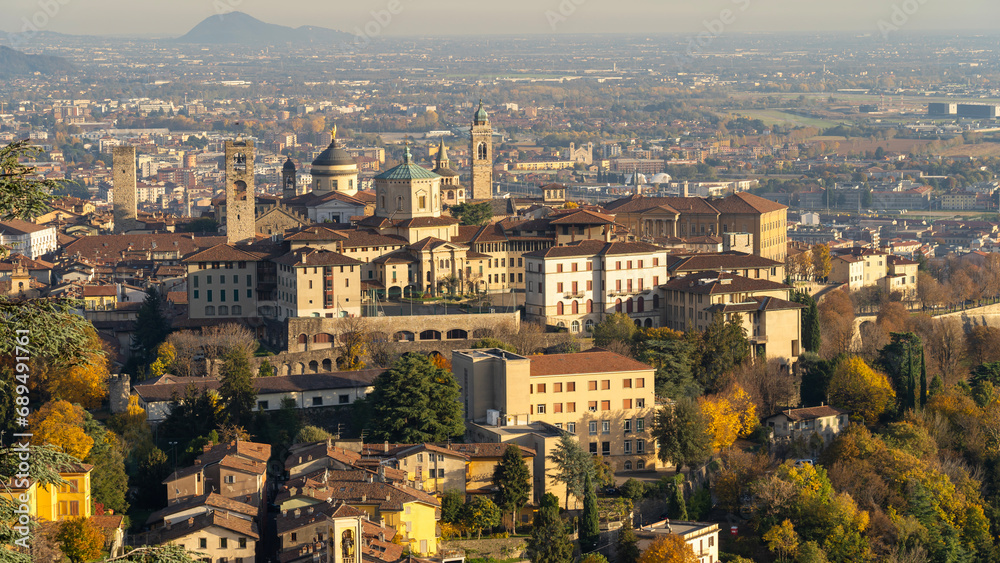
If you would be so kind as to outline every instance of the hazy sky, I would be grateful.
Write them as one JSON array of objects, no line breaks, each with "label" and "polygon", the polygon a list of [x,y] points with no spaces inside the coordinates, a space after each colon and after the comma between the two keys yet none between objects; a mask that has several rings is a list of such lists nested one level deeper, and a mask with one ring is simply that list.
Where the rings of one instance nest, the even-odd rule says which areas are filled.
[{"label": "hazy sky", "polygon": [[[766,31],[849,31],[879,33],[880,20],[907,30],[995,30],[1000,19],[1000,3],[995,0],[498,0],[487,1],[453,0],[245,0],[0,0],[0,30],[13,31],[22,26],[22,17],[44,23],[47,30],[78,34],[181,35],[206,17],[223,11],[240,10],[264,21],[291,26],[316,25],[352,32],[377,19],[371,13],[385,10],[394,3],[399,11],[385,26],[371,27],[386,35],[580,33],[603,32],[669,32],[696,33],[705,30],[705,22],[719,19],[725,9],[732,10],[724,31],[741,32]],[[58,12],[50,18],[43,7],[58,4]]]}]

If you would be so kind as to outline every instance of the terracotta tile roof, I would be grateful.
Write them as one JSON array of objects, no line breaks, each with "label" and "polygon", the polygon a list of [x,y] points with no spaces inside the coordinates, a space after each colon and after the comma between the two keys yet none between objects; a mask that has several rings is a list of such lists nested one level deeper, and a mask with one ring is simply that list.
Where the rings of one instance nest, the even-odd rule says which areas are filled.
[{"label": "terracotta tile roof", "polygon": [[343,244],[344,248],[389,246],[390,247],[395,246],[400,247],[409,243],[406,238],[395,235],[385,235],[374,232],[374,231],[357,229],[359,230],[353,230],[337,231],[338,234],[347,237]]},{"label": "terracotta tile roof", "polygon": [[833,416],[837,416],[850,413],[849,411],[826,405],[822,406],[793,409],[787,409],[774,414],[767,418],[771,418],[777,416],[784,416],[793,421],[811,420],[824,417]]},{"label": "terracotta tile roof", "polygon": [[702,294],[717,294],[740,293],[759,291],[790,290],[790,286],[780,283],[762,279],[755,279],[733,274],[712,271],[695,273],[672,280],[663,285],[664,290],[676,290],[689,293]]},{"label": "terracotta tile roof", "polygon": [[731,214],[749,214],[766,213],[785,210],[789,207],[758,196],[746,192],[742,192],[719,199],[712,200],[712,205],[722,213]]},{"label": "terracotta tile roof", "polygon": [[584,210],[561,216],[550,221],[551,225],[599,225],[614,224],[614,219],[610,216]]},{"label": "terracotta tile roof", "polygon": [[82,237],[64,247],[63,256],[72,257],[78,254],[82,258],[101,263],[114,263],[120,261],[124,252],[177,251],[180,256],[187,256],[201,250],[227,243],[225,236],[197,236],[189,234],[171,233],[153,234],[98,235]]},{"label": "terracotta tile roof", "polygon": [[530,362],[530,376],[570,375],[581,374],[622,372],[645,370],[656,370],[653,367],[624,356],[598,348],[591,351],[569,354],[554,354],[529,357]]},{"label": "terracotta tile roof", "polygon": [[362,262],[339,253],[323,250],[316,250],[306,247],[288,253],[274,259],[275,263],[295,267],[326,266],[351,266],[363,264]]},{"label": "terracotta tile roof", "polygon": [[342,503],[323,502],[290,510],[283,510],[276,517],[277,534],[283,534],[329,519],[366,517],[367,513],[361,510]]},{"label": "terracotta tile roof", "polygon": [[711,253],[684,255],[671,255],[667,261],[667,267],[670,272],[720,270],[729,270],[753,268],[768,268],[784,265],[780,262],[755,255],[736,252],[726,252],[724,253]]},{"label": "terracotta tile roof", "polygon": [[183,502],[171,505],[153,513],[146,520],[147,526],[163,520],[169,516],[192,508],[204,506],[228,511],[255,517],[259,511],[257,507],[234,500],[215,493],[210,493],[191,498]]},{"label": "terracotta tile roof", "polygon": [[378,506],[379,511],[402,511],[405,504],[417,502],[440,508],[440,501],[434,496],[407,486],[380,482],[372,472],[363,470],[332,470],[324,474],[328,477],[325,483],[310,479],[295,479],[286,483],[286,490],[277,495],[275,502],[280,504],[286,500],[300,496],[305,496],[321,500],[343,501],[352,505],[366,505],[373,504]]},{"label": "terracotta tile roof", "polygon": [[0,221],[0,234],[15,235],[20,235],[43,231],[52,227],[37,224],[19,219],[12,219],[7,221]]},{"label": "terracotta tile roof", "polygon": [[553,247],[524,254],[525,257],[556,258],[583,256],[645,254],[656,252],[667,252],[664,248],[651,244],[639,242],[607,242],[596,240],[584,240],[564,246]]},{"label": "terracotta tile roof", "polygon": [[356,464],[361,458],[361,454],[350,450],[329,445],[327,441],[320,441],[315,443],[305,444],[301,444],[293,446],[290,453],[285,462],[285,469],[290,471],[291,469],[318,459],[329,458],[349,466]]},{"label": "terracotta tile roof", "polygon": [[232,455],[225,455],[218,463],[220,466],[250,474],[257,475],[263,475],[266,471],[266,464],[262,462],[250,460]]},{"label": "terracotta tile roof", "polygon": [[101,286],[87,285],[82,287],[82,295],[85,297],[97,297],[106,296],[117,297],[117,287],[114,285]]},{"label": "terracotta tile roof", "polygon": [[802,309],[806,307],[801,304],[773,297],[764,296],[766,297],[751,297],[746,303],[738,303],[716,304],[706,309],[711,312],[722,312],[726,313],[739,312],[764,311],[798,309]]},{"label": "terracotta tile roof", "polygon": [[297,232],[288,235],[283,238],[287,241],[305,241],[309,242],[318,241],[341,241],[347,238],[345,234],[342,234],[335,230],[324,226],[314,225],[305,228]]},{"label": "terracotta tile roof", "polygon": [[169,527],[160,528],[151,536],[156,537],[157,541],[151,543],[161,544],[205,530],[214,526],[228,530],[255,540],[259,538],[256,524],[251,521],[235,516],[230,516],[224,512],[212,512],[190,518],[186,521],[177,522]]},{"label": "terracotta tile roof", "polygon": [[[464,455],[470,458],[502,458],[507,448],[511,444],[507,443],[476,443],[462,444],[455,443],[448,444],[448,448]],[[523,457],[529,457],[533,458],[536,454],[535,450],[518,445]]]}]

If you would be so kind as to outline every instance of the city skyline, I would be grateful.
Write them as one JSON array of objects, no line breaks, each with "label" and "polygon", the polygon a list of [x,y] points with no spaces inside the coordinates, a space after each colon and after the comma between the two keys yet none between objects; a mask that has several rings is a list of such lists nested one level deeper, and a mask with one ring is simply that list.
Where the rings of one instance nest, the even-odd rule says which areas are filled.
[{"label": "city skyline", "polygon": [[[879,35],[889,26],[902,31],[986,31],[1000,14],[1000,5],[982,0],[969,0],[959,3],[931,3],[924,0],[872,3],[861,0],[826,2],[786,0],[727,0],[693,4],[676,0],[630,0],[625,4],[578,0],[512,0],[503,4],[485,4],[477,6],[455,0],[439,0],[431,4],[412,5],[411,0],[379,0],[362,4],[343,5],[307,0],[297,1],[293,7],[255,0],[194,0],[130,2],[123,0],[53,1],[51,7],[37,0],[10,0],[4,12],[9,16],[1,29],[6,32],[20,31],[30,21],[34,27],[59,33],[93,35],[180,36],[211,15],[240,11],[266,22],[293,27],[312,25],[361,34],[367,24],[378,20],[380,36],[436,35],[590,33],[652,33],[845,32]],[[638,19],[636,13],[649,14]]]}]

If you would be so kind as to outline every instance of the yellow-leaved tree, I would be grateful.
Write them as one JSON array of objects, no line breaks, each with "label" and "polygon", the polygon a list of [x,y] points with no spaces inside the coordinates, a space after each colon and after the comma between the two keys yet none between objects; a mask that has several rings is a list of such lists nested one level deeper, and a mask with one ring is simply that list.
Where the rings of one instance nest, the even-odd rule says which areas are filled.
[{"label": "yellow-leaved tree", "polygon": [[152,377],[159,377],[167,373],[173,364],[176,357],[176,348],[169,342],[162,342],[157,349],[157,358],[150,366],[150,373]]},{"label": "yellow-leaved tree", "polygon": [[708,419],[708,430],[712,438],[712,445],[715,450],[729,448],[739,437],[747,437],[757,425],[756,408],[746,391],[739,385],[735,385],[725,393],[710,397],[702,397],[698,400],[702,411]]},{"label": "yellow-leaved tree", "polygon": [[29,417],[30,426],[34,435],[33,439],[35,444],[49,444],[59,447],[66,453],[71,455],[80,460],[85,459],[94,445],[94,440],[84,432],[83,426],[85,418],[84,410],[80,406],[71,404],[67,401],[60,400],[47,403]]},{"label": "yellow-leaved tree", "polygon": [[865,423],[872,424],[892,405],[895,399],[895,393],[887,377],[883,374],[873,369],[860,357],[849,357],[839,363],[829,383],[828,392],[831,404],[848,410],[864,419]]},{"label": "yellow-leaved tree", "polygon": [[90,327],[85,334],[86,343],[80,358],[71,358],[65,363],[40,362],[36,367],[34,381],[44,400],[62,400],[81,405],[87,409],[99,407],[107,394],[107,383],[109,375],[107,359],[102,350],[103,344],[95,331]]},{"label": "yellow-leaved tree", "polygon": [[656,539],[641,555],[639,559],[639,563],[698,563],[698,559],[695,554],[692,547],[687,544],[681,536],[671,534]]}]

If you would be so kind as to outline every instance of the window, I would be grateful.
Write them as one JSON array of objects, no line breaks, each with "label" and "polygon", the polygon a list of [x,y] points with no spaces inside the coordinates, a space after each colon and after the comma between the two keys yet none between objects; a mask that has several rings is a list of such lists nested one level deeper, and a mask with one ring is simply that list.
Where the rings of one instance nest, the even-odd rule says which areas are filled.
[{"label": "window", "polygon": [[[207,538],[199,538],[199,548],[202,549],[207,549]],[[295,534],[291,534],[293,535],[293,541],[295,538]]]},{"label": "window", "polygon": [[199,280],[198,276],[192,276],[193,282],[193,287],[197,288],[198,286],[199,288]]},{"label": "window", "polygon": [[596,412],[597,410],[597,401],[589,401],[588,404],[588,408],[589,412]]},{"label": "window", "polygon": [[538,393],[546,393],[546,384],[537,384],[536,387]]},{"label": "window", "polygon": [[228,546],[228,538],[223,537],[219,539],[219,548],[222,549],[226,549]]},{"label": "window", "polygon": [[538,404],[537,407],[537,413],[540,414],[545,414],[545,404]]},{"label": "window", "polygon": [[626,419],[623,421],[624,427],[624,433],[629,433],[631,432],[632,424],[632,420],[630,419]]},{"label": "window", "polygon": [[610,400],[603,400],[605,401],[601,401],[601,410],[603,411],[607,411],[611,410],[610,404]]},{"label": "window", "polygon": [[644,403],[644,398],[639,398],[635,400],[636,405],[635,408],[645,408]]},{"label": "window", "polygon": [[575,392],[575,382],[568,382],[566,385],[566,391],[569,392]]},{"label": "window", "polygon": [[575,402],[569,402],[571,403],[566,403],[566,412],[571,413],[575,413],[576,411],[576,406]]},{"label": "window", "polygon": [[607,456],[611,454],[610,442],[605,441],[601,443],[601,445],[602,455]]},{"label": "window", "polygon": [[632,441],[628,440],[624,442],[624,453],[627,454],[631,454],[632,452]]},{"label": "window", "polygon": [[623,399],[623,409],[628,410],[632,409],[632,405],[633,403],[632,399]]},{"label": "window", "polygon": [[317,396],[312,398],[312,406],[322,406],[323,404],[323,398],[319,396]]},{"label": "window", "polygon": [[636,453],[641,454],[645,453],[645,440],[643,439],[637,439],[636,442]]},{"label": "window", "polygon": [[213,291],[211,290],[207,290],[207,302],[211,303],[213,300]]},{"label": "window", "polygon": [[574,422],[570,422],[568,423],[567,424],[567,431],[571,433],[571,434],[575,434],[576,432],[576,423]]},{"label": "window", "polygon": [[639,432],[643,432],[644,430],[644,418],[639,418],[637,419],[636,420],[636,431]]},{"label": "window", "polygon": [[602,434],[609,434],[610,432],[610,421],[606,420],[602,420],[601,423],[602,430]]},{"label": "window", "polygon": [[208,306],[205,308],[205,312],[206,316],[214,316],[215,314],[215,307],[213,306]]},{"label": "window", "polygon": [[637,378],[635,382],[636,383],[635,387],[638,388],[644,388],[644,378]]},{"label": "window", "polygon": [[556,272],[558,273],[562,273],[563,271],[563,265],[561,264],[557,264],[556,267]]},{"label": "window", "polygon": [[589,434],[592,435],[596,435],[597,433],[597,421],[591,421],[588,423],[589,427]]},{"label": "window", "polygon": [[595,442],[591,442],[589,445],[589,451],[592,455],[596,455],[598,451],[598,444]]},{"label": "window", "polygon": [[246,538],[242,537],[238,539],[238,545],[240,549],[245,549],[247,546],[247,542]]},{"label": "window", "polygon": [[342,394],[338,396],[338,400],[339,404],[349,404],[350,402],[350,396],[345,394]]},{"label": "window", "polygon": [[235,475],[226,475],[224,478],[224,482],[228,484],[231,484],[235,483]]},{"label": "window", "polygon": [[438,478],[444,478],[444,469],[439,469],[438,468],[437,473]]},{"label": "window", "polygon": [[554,388],[553,392],[556,393],[561,393],[562,391],[563,384],[561,383],[554,383]]},{"label": "window", "polygon": [[269,405],[268,401],[260,401],[259,400],[258,405],[259,410],[267,410]]},{"label": "window", "polygon": [[601,389],[603,390],[607,390],[611,389],[610,380],[602,380],[601,383]]},{"label": "window", "polygon": [[624,379],[623,382],[623,388],[632,388],[632,380],[630,379]]},{"label": "window", "polygon": [[588,384],[588,389],[589,391],[593,391],[597,390],[597,381],[589,381]]}]

